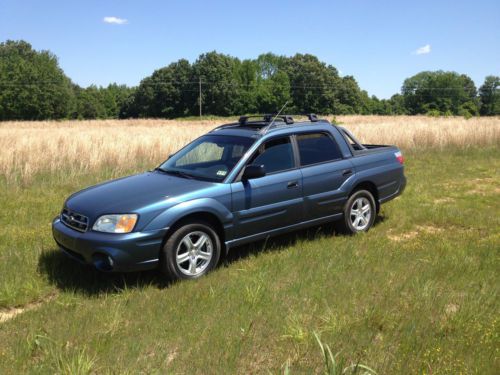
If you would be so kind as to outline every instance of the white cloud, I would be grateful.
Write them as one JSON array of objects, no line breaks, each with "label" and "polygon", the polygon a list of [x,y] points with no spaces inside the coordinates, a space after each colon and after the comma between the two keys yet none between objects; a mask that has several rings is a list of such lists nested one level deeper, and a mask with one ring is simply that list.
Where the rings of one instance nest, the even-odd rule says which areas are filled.
[{"label": "white cloud", "polygon": [[126,19],[121,18],[112,16],[108,16],[103,18],[103,22],[110,24],[116,24],[120,25],[128,23],[128,20]]},{"label": "white cloud", "polygon": [[414,50],[414,54],[418,55],[429,54],[431,51],[431,45],[429,44],[427,44],[419,48],[415,51]]}]

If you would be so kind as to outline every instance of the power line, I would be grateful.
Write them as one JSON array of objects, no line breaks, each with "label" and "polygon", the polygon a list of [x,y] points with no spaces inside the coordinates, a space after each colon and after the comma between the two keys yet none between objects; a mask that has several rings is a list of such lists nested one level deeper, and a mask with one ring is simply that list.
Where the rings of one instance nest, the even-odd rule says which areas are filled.
[{"label": "power line", "polygon": [[[203,82],[203,85],[208,86],[245,87],[243,88],[257,87],[261,85],[277,86],[286,88],[297,89],[310,89],[333,88],[339,87],[334,84],[312,85],[288,85],[270,81],[265,81],[248,83],[222,82],[213,81],[211,82]],[[21,82],[0,82],[0,86],[43,86],[58,85],[62,82],[51,81]],[[198,81],[171,81],[153,82],[145,84],[145,86],[182,85],[200,85],[201,79]],[[416,92],[420,91],[455,90],[467,89],[464,87],[433,87],[429,88],[421,88],[410,90]],[[183,91],[201,91],[197,88],[192,90],[180,90]],[[96,89],[105,89],[108,87],[100,86]],[[140,85],[131,87],[127,86],[127,88],[135,88],[140,87]]]}]

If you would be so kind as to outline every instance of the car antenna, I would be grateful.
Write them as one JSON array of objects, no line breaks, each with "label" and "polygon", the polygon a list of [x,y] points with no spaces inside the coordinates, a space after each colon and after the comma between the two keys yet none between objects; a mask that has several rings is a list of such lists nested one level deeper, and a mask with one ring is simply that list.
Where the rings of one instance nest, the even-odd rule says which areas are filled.
[{"label": "car antenna", "polygon": [[274,117],[270,124],[267,126],[266,127],[263,133],[263,135],[266,134],[267,130],[271,128],[275,121],[287,105],[289,101],[286,101],[285,103]]}]

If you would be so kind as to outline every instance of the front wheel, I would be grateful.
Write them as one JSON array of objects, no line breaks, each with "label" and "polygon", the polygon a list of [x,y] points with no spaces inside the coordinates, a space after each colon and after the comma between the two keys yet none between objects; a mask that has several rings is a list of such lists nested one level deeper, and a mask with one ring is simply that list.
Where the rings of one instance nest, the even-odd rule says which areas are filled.
[{"label": "front wheel", "polygon": [[216,266],[220,257],[221,245],[218,235],[210,225],[202,222],[185,224],[176,229],[166,242],[162,250],[160,267],[162,272],[171,280],[186,279],[194,279],[203,276]]},{"label": "front wheel", "polygon": [[358,190],[350,196],[344,208],[344,227],[347,232],[353,234],[368,231],[375,221],[376,213],[376,204],[373,196],[368,190]]}]

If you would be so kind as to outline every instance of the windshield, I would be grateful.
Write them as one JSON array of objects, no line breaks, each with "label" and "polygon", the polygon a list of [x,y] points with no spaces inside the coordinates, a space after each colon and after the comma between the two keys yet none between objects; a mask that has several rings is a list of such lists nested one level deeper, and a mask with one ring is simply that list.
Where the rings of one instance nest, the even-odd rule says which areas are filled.
[{"label": "windshield", "polygon": [[157,169],[167,173],[177,174],[184,177],[198,178],[213,181],[222,181],[254,142],[252,138],[234,136],[218,135],[206,135],[197,139],[172,156]]}]

